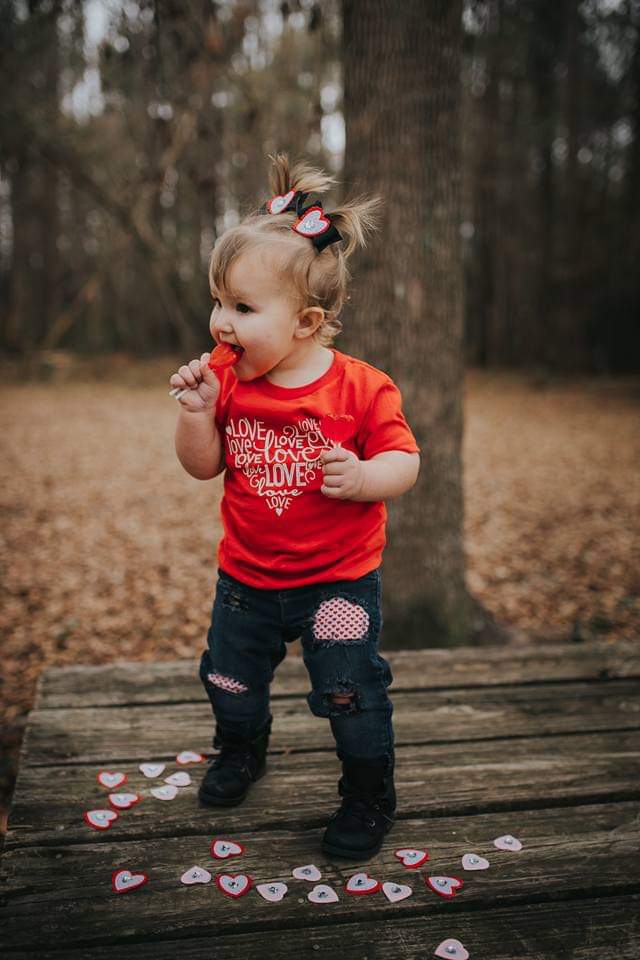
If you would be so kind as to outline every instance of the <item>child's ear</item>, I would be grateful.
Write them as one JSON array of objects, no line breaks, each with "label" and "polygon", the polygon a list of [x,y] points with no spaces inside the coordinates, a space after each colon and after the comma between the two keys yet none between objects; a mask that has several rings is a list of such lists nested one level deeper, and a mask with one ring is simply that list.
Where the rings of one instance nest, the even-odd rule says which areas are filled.
[{"label": "child's ear", "polygon": [[322,307],[315,306],[306,308],[298,314],[295,333],[296,337],[301,338],[312,336],[324,320],[325,313]]}]

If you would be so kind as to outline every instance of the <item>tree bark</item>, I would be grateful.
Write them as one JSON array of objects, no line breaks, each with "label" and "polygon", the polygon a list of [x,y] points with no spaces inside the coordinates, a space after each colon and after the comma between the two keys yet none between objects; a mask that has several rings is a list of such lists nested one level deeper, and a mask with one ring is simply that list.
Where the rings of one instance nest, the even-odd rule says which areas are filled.
[{"label": "tree bark", "polygon": [[416,647],[470,642],[470,603],[465,584],[461,443],[463,431],[463,324],[459,221],[460,167],[459,105],[462,31],[460,0],[407,1],[399,5],[388,0],[343,0],[344,30],[344,102],[346,129],[345,181],[350,193],[382,194],[386,201],[382,230],[353,265],[352,309],[345,312],[340,347],[389,372],[403,393],[404,409],[422,450],[422,466],[415,488],[389,505],[388,543],[383,562],[385,642],[387,646]]}]

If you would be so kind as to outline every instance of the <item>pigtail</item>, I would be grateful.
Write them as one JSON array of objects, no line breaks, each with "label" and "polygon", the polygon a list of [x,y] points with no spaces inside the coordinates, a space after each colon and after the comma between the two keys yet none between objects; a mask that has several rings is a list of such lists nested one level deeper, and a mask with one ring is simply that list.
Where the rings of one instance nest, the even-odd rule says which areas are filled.
[{"label": "pigtail", "polygon": [[347,201],[333,211],[328,211],[332,223],[340,233],[345,243],[341,250],[345,258],[350,256],[357,246],[366,247],[367,235],[372,233],[380,227],[380,211],[384,202],[382,198],[378,196],[368,198],[363,197]]},{"label": "pigtail", "polygon": [[337,182],[334,178],[302,161],[297,161],[290,168],[288,156],[285,152],[274,155],[268,155],[273,164],[269,174],[269,182],[273,195],[284,195],[290,190],[298,190],[310,193],[324,193],[328,191],[333,183]]}]

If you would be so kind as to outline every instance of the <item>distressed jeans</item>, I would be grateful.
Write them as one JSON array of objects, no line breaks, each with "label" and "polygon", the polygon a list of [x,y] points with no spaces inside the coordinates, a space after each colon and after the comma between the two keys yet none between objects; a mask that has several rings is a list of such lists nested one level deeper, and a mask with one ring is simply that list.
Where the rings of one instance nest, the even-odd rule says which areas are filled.
[{"label": "distressed jeans", "polygon": [[[391,770],[394,766],[393,706],[386,691],[393,678],[388,662],[377,653],[382,622],[380,605],[381,587],[379,568],[358,579],[333,581],[286,589],[260,589],[246,585],[219,568],[207,648],[202,654],[199,673],[212,706],[219,729],[249,738],[263,727],[271,717],[269,705],[270,683],[277,667],[287,654],[286,643],[300,638],[311,687],[306,699],[312,714],[329,719],[338,758],[386,759]],[[333,695],[340,695],[343,702],[334,702]]]}]

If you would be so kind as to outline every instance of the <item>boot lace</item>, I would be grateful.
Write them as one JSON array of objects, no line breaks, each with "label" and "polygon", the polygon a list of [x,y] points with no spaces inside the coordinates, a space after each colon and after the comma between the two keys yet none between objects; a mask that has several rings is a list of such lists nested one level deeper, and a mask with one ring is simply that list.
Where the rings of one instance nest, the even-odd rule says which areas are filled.
[{"label": "boot lace", "polygon": [[249,759],[251,755],[249,751],[232,745],[223,745],[220,752],[217,756],[211,757],[207,762],[212,765],[212,769],[216,770],[223,766],[232,767],[251,775],[251,771],[248,764]]},{"label": "boot lace", "polygon": [[348,796],[342,799],[341,807],[332,815],[331,819],[344,818],[350,818],[371,828],[376,827],[376,821],[371,815],[371,811],[374,810],[385,820],[389,823],[394,823],[393,819],[386,815],[378,802],[358,796]]}]

